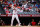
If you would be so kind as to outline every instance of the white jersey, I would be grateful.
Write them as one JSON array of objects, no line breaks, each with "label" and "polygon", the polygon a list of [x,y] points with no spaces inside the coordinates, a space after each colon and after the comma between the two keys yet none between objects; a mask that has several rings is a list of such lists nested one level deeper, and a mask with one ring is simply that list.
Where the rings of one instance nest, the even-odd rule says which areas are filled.
[{"label": "white jersey", "polygon": [[19,8],[15,8],[13,11],[13,16],[15,14],[16,16],[18,12],[17,9]]},{"label": "white jersey", "polygon": [[17,8],[12,5],[12,7],[11,7],[13,11],[13,16],[15,14],[16,16],[18,12],[18,8]]},{"label": "white jersey", "polygon": [[17,15],[17,11],[15,10],[13,10],[13,16],[14,14]]}]

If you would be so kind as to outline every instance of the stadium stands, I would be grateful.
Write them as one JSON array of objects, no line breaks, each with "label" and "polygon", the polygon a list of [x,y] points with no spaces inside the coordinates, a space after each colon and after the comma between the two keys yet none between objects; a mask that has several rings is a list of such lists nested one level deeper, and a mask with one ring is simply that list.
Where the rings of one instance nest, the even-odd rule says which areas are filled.
[{"label": "stadium stands", "polygon": [[[31,21],[32,22],[32,19],[34,19],[34,21],[33,22],[35,26],[38,26],[39,27],[40,26],[40,18],[27,18],[29,15],[31,17],[34,15],[34,17],[36,17],[36,16],[39,17],[40,16],[40,3],[37,2],[35,1],[35,2],[31,2],[31,1],[28,2],[28,1],[25,0],[20,0],[15,3],[15,1],[11,0],[8,1],[8,0],[0,0],[0,17],[4,21],[5,25],[2,26],[10,26],[11,27],[10,24],[11,23],[11,17],[10,16],[12,16],[13,13],[13,9],[12,8],[16,7],[18,11],[21,11],[17,13],[19,14],[19,16],[21,16],[21,17],[19,18],[22,24],[21,25],[23,25],[21,26],[22,27],[22,26],[29,26],[29,25],[32,25]],[[16,20],[14,21],[14,26],[17,24]],[[14,7],[11,7],[14,6]],[[21,16],[22,13],[22,16]],[[36,21],[36,24],[35,24]],[[36,15],[36,14],[38,14]],[[24,16],[22,17],[22,16]],[[10,14],[11,14],[11,15]],[[37,16],[38,15],[38,16]],[[9,17],[8,17],[9,16]],[[27,16],[27,17],[26,16]],[[1,20],[0,20],[1,21]],[[0,24],[1,24],[1,23]]]},{"label": "stadium stands", "polygon": [[[40,14],[40,13],[37,13],[36,10],[35,10],[36,8],[40,8],[40,4],[38,4],[36,3],[36,4],[34,3],[34,4],[31,3],[29,1],[28,4],[26,5],[26,2],[24,1],[25,5],[26,5],[26,7],[23,11],[22,13],[18,13],[18,14],[21,14],[26,11],[26,13],[23,14]],[[8,9],[9,13],[12,13],[12,10],[11,8],[10,5],[14,4],[15,5],[12,1],[8,1],[8,0],[2,1],[2,2],[0,2],[0,4],[2,4],[2,6],[0,8],[1,11],[0,12],[1,14],[9,14],[6,12]],[[19,7],[20,7],[20,5],[23,5],[23,2],[18,3],[18,2],[16,4],[18,4],[18,5],[16,5],[18,7],[18,5],[19,5]],[[4,7],[6,7],[6,10],[2,10],[2,9],[5,9]],[[28,9],[26,10],[26,8],[30,8],[30,10],[29,10]],[[22,8],[19,8],[19,10]],[[29,5],[29,4],[31,4]],[[31,10],[31,9],[33,9]],[[35,4],[35,5],[34,5]],[[21,6],[22,7],[22,6]],[[25,10],[25,11],[24,10]],[[6,12],[6,13],[5,13]]]}]

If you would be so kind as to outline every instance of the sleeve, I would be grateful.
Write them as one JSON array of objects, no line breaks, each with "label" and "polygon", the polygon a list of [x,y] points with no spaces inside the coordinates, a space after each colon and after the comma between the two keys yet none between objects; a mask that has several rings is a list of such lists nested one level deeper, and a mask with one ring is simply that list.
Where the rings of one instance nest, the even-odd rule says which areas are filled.
[{"label": "sleeve", "polygon": [[11,9],[14,9],[13,6],[14,8],[13,3]]}]

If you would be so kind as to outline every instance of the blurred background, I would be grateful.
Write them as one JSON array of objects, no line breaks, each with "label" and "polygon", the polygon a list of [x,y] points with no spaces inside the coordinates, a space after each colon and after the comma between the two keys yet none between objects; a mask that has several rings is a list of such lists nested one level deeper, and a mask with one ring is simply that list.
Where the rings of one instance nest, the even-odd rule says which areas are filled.
[{"label": "blurred background", "polygon": [[[19,15],[20,16],[21,13],[23,15],[25,14],[26,15],[30,14],[31,16],[30,17],[19,17],[19,20],[20,20],[22,26],[40,26],[40,18],[39,18],[35,16],[35,18],[34,17],[32,17],[32,14],[36,15],[35,14],[40,14],[40,0],[0,0],[0,26],[10,26],[11,23],[11,17],[9,16],[10,13],[12,15],[13,14],[12,12],[13,12],[13,10],[11,6],[13,5],[13,6],[16,6],[16,8],[19,8],[16,10],[21,11],[18,13]],[[17,23],[16,19],[14,20],[14,26],[19,24]],[[40,15],[38,15],[39,17]],[[9,17],[7,17],[8,15]],[[2,14],[4,14],[2,15]],[[2,17],[2,16],[4,16]],[[5,16],[6,16],[6,17]]]},{"label": "blurred background", "polygon": [[[12,5],[13,5],[17,7],[18,9],[18,11],[21,11],[17,14],[40,14],[40,0],[0,0],[0,14],[12,14],[11,4]],[[15,3],[16,3],[16,4],[15,5]]]}]

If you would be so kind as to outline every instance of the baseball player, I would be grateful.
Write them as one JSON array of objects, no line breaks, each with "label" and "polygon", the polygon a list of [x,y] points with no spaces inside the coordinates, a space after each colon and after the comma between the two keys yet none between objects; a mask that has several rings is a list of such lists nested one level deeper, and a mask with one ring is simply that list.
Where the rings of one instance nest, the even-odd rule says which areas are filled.
[{"label": "baseball player", "polygon": [[11,22],[11,26],[13,26],[13,22],[16,17],[17,22],[18,20],[18,23],[19,27],[21,23],[20,22],[18,18],[17,12],[18,14],[17,8],[12,6],[13,8],[13,13]]}]

